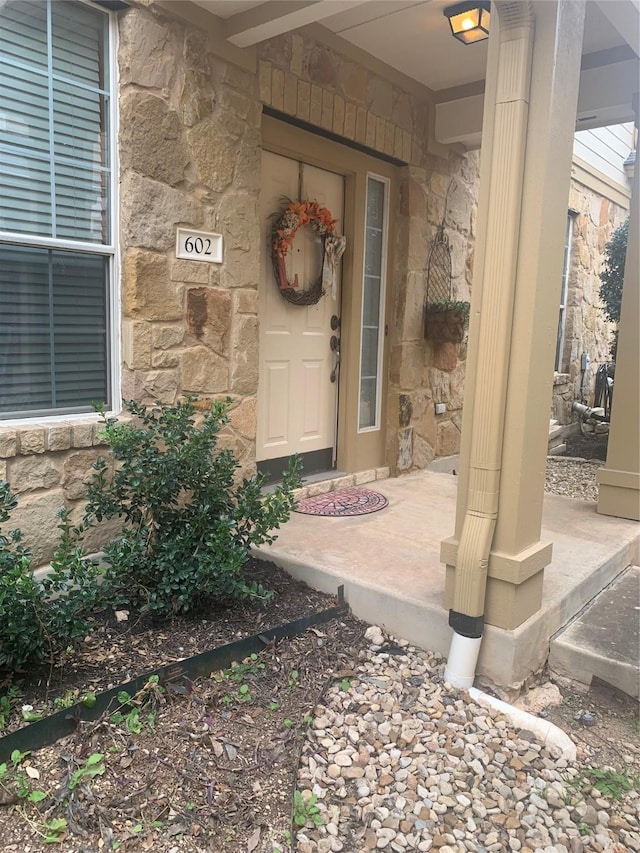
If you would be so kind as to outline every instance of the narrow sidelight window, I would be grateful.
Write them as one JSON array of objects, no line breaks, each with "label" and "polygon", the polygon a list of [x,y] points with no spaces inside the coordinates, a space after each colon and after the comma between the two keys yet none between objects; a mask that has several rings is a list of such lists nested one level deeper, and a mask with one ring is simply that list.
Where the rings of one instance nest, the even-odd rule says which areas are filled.
[{"label": "narrow sidelight window", "polygon": [[383,344],[383,331],[386,278],[388,181],[370,175],[367,180],[367,192],[365,226],[363,295],[362,308],[360,370],[359,431],[380,429],[381,375]]}]

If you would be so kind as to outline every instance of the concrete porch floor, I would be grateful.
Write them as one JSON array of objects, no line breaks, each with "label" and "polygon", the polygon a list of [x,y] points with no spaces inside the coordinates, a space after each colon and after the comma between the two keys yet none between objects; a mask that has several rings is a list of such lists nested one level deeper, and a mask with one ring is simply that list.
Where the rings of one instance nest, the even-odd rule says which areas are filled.
[{"label": "concrete porch floor", "polygon": [[[273,545],[256,549],[255,556],[271,560],[295,577],[322,591],[333,593],[344,583],[345,597],[355,615],[421,647],[448,655],[451,632],[444,604],[445,569],[439,558],[440,541],[454,532],[457,478],[450,474],[426,471],[397,478],[364,484],[384,494],[390,503],[386,509],[366,516],[337,518],[293,514]],[[553,561],[545,570],[542,609],[512,632],[487,625],[478,666],[478,674],[508,694],[518,689],[531,675],[539,671],[548,657],[550,637],[577,614],[626,567],[639,561],[640,531],[638,523],[596,514],[595,504],[545,494],[542,540],[553,542]]]}]

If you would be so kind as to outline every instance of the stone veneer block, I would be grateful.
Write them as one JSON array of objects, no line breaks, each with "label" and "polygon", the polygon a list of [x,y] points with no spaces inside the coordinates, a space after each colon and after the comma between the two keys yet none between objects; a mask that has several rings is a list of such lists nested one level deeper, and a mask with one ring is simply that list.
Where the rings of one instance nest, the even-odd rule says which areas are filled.
[{"label": "stone veneer block", "polygon": [[181,320],[183,316],[183,307],[173,283],[169,282],[167,259],[163,256],[137,249],[130,249],[125,256],[123,267],[123,312],[125,316],[151,321],[162,321]]},{"label": "stone veneer block", "polygon": [[390,469],[387,465],[382,467],[376,468],[376,480],[380,480],[384,479],[389,478],[390,474]]},{"label": "stone veneer block", "polygon": [[10,481],[13,490],[21,495],[28,492],[52,488],[59,484],[62,474],[51,456],[31,455],[24,457],[17,457],[10,463]]},{"label": "stone veneer block", "polygon": [[7,480],[7,463],[4,459],[0,459],[0,480],[8,481]]},{"label": "stone veneer block", "polygon": [[319,482],[316,483],[308,484],[307,489],[308,493],[307,497],[313,497],[324,494],[328,493],[331,489],[331,485],[332,481],[327,480]]},{"label": "stone veneer block", "polygon": [[121,324],[122,344],[122,362],[131,369],[149,369],[151,365],[151,345],[152,331],[149,324],[141,321],[139,322],[123,319]]},{"label": "stone veneer block", "polygon": [[159,352],[154,352],[152,356],[152,362],[151,366],[154,368],[174,368],[180,366],[181,361],[181,357],[179,353],[174,351],[163,351]]},{"label": "stone veneer block", "polygon": [[395,127],[392,122],[387,122],[385,128],[385,132],[384,153],[389,155],[393,155],[394,150],[395,134]]},{"label": "stone veneer block", "polygon": [[32,565],[36,567],[49,562],[59,540],[58,519],[57,512],[64,503],[62,491],[56,489],[43,493],[36,493],[25,496],[19,503],[11,518],[12,526],[22,531],[23,537],[23,544],[30,550],[32,557]]},{"label": "stone veneer block", "polygon": [[184,179],[185,170],[189,161],[189,155],[184,143],[183,129],[179,115],[171,109],[165,100],[152,94],[137,91],[125,90],[120,97],[120,137],[121,167],[123,171],[131,169],[152,179],[173,186],[180,184]]},{"label": "stone veneer block", "polygon": [[376,134],[376,118],[373,113],[367,112],[366,123],[366,129],[365,144],[371,148],[375,148]]},{"label": "stone veneer block", "polygon": [[63,492],[66,500],[76,500],[84,498],[86,495],[87,487],[91,481],[93,472],[92,465],[95,460],[97,455],[95,451],[88,451],[84,450],[68,454],[64,462],[62,481]]},{"label": "stone veneer block", "polygon": [[91,447],[93,444],[93,423],[87,424],[74,424],[72,428],[72,439],[73,447],[80,448]]},{"label": "stone veneer block", "polygon": [[259,362],[258,337],[258,318],[250,315],[239,315],[235,319],[233,333],[233,341],[231,351],[231,372],[230,389],[232,393],[247,395],[257,394]]},{"label": "stone veneer block", "polygon": [[386,123],[384,118],[376,117],[375,132],[375,146],[378,151],[384,151],[386,132]]},{"label": "stone veneer block", "polygon": [[336,478],[331,481],[332,487],[332,491],[338,491],[345,488],[349,488],[355,486],[355,475],[347,475],[342,477]]},{"label": "stone veneer block", "polygon": [[291,115],[295,115],[297,108],[297,81],[296,77],[288,73],[285,75],[284,96],[284,111]]},{"label": "stone veneer block", "polygon": [[44,428],[20,430],[20,453],[23,455],[45,453],[45,432]]},{"label": "stone veneer block", "polygon": [[407,162],[411,162],[412,146],[412,142],[411,135],[408,131],[403,131],[403,152],[402,159]]},{"label": "stone veneer block", "polygon": [[204,346],[193,346],[184,350],[182,357],[182,387],[184,392],[205,393],[222,393],[228,390],[228,366],[226,360]]},{"label": "stone veneer block", "polygon": [[106,446],[107,442],[105,440],[101,435],[104,428],[103,422],[98,422],[93,425],[93,437],[92,442],[93,446]]},{"label": "stone veneer block", "polygon": [[57,451],[66,450],[71,447],[71,426],[63,424],[48,427],[47,442],[47,449],[50,451]]},{"label": "stone veneer block", "polygon": [[321,122],[322,110],[322,88],[316,84],[312,84],[311,87],[310,114],[310,122],[319,126]]},{"label": "stone veneer block", "polygon": [[247,119],[252,107],[252,100],[245,95],[228,88],[223,91],[221,99],[221,105],[238,117],[243,120]]},{"label": "stone veneer block", "polygon": [[257,423],[256,412],[256,399],[250,397],[244,399],[237,405],[232,408],[229,413],[229,423],[231,427],[243,437],[251,441],[255,441]]},{"label": "stone veneer block", "polygon": [[357,109],[354,104],[347,102],[345,108],[343,135],[347,138],[352,140],[355,138],[356,130],[356,117]]},{"label": "stone veneer block", "polygon": [[[202,206],[197,198],[160,182],[149,179],[132,171],[121,174],[120,214],[121,246],[138,247],[165,252],[175,245],[175,223],[180,222],[197,227],[202,224]],[[191,152],[194,166],[199,171],[203,163],[209,170],[203,179],[216,179],[215,191],[220,183],[224,189],[234,176],[227,177],[227,170],[235,165],[235,158],[231,166],[228,161],[237,154],[236,148],[219,133],[216,146],[211,145],[211,123],[202,122],[189,131]],[[195,139],[191,141],[191,134],[195,134]]]},{"label": "stone veneer block", "polygon": [[304,39],[299,34],[293,33],[291,37],[291,52],[290,69],[293,74],[299,77],[302,76],[303,71],[304,53]]},{"label": "stone veneer block", "polygon": [[303,120],[309,121],[310,115],[311,85],[306,81],[298,80],[297,85],[297,105],[296,116]]},{"label": "stone veneer block", "polygon": [[341,136],[344,135],[345,102],[343,98],[335,94],[334,99],[333,128],[333,132]]},{"label": "stone veneer block", "polygon": [[293,490],[293,496],[296,501],[300,501],[308,497],[307,488],[305,487],[300,487],[300,488]]},{"label": "stone veneer block", "polygon": [[262,61],[260,61],[258,65],[258,74],[259,94],[260,100],[264,103],[269,104],[271,103],[272,75],[272,69],[270,63]]},{"label": "stone veneer block", "polygon": [[396,126],[394,136],[394,145],[393,154],[397,159],[402,159],[403,151],[403,132],[401,128],[397,127]]},{"label": "stone veneer block", "polygon": [[331,130],[333,121],[334,103],[334,98],[331,92],[323,89],[322,96],[321,126],[325,129]]},{"label": "stone veneer block", "polygon": [[364,144],[366,142],[367,114],[366,110],[362,107],[357,107],[356,118],[355,140],[360,143]]},{"label": "stone veneer block", "polygon": [[251,314],[256,315],[258,310],[258,292],[255,290],[242,290],[238,289],[233,293],[234,301],[234,312],[240,314]]},{"label": "stone veneer block", "polygon": [[282,111],[284,107],[284,72],[280,69],[274,67],[272,70],[272,82],[271,103],[274,108]]},{"label": "stone veneer block", "polygon": [[196,261],[172,258],[170,262],[170,277],[172,281],[185,283],[204,284],[208,284],[209,280],[209,265]]},{"label": "stone veneer block", "polygon": [[0,428],[0,458],[9,458],[18,454],[18,435],[16,430],[8,430],[4,428]]},{"label": "stone veneer block", "polygon": [[170,325],[168,326],[153,326],[152,332],[153,349],[167,349],[181,345],[185,336],[185,328],[181,325]]},{"label": "stone veneer block", "polygon": [[363,485],[363,484],[375,481],[376,477],[375,469],[371,469],[355,473],[355,484],[358,485]]}]

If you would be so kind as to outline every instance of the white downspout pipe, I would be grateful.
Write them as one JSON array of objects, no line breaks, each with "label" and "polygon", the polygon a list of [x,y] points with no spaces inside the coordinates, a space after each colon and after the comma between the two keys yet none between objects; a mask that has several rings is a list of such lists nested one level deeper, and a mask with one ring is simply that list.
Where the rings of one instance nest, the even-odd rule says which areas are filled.
[{"label": "white downspout pipe", "polygon": [[575,761],[577,754],[576,746],[566,733],[556,725],[544,719],[509,704],[475,688],[471,687],[468,691],[470,697],[473,701],[482,706],[495,709],[509,718],[514,727],[531,731],[549,748],[558,751],[562,757],[570,761]]},{"label": "white downspout pipe", "polygon": [[[466,498],[455,564],[455,583],[448,623],[454,631],[444,679],[456,687],[468,688],[473,684],[484,628],[485,595],[489,562],[498,515],[508,384],[519,379],[510,373],[514,304],[524,305],[516,286],[537,286],[537,281],[529,281],[524,271],[531,247],[520,227],[530,219],[531,195],[525,188],[525,163],[527,180],[546,177],[535,172],[544,162],[538,127],[529,125],[531,89],[538,98],[534,110],[538,114],[544,107],[552,118],[555,110],[575,109],[578,92],[578,69],[585,4],[569,4],[561,0],[537,5],[540,27],[535,80],[532,76],[536,19],[531,1],[494,0],[487,72],[481,174],[479,220],[481,224],[476,256],[470,349],[474,354],[474,388],[465,427],[469,430]],[[560,77],[563,66],[568,75],[565,88]],[[543,152],[548,159],[549,139],[544,139]],[[566,147],[568,181],[569,148],[562,141],[562,151]],[[527,144],[531,142],[531,162],[527,160]],[[556,125],[550,119],[549,128],[554,131]],[[538,317],[536,323],[544,331]]]},{"label": "white downspout pipe", "polygon": [[492,25],[497,30],[490,38],[487,80],[492,76],[496,94],[492,109],[488,109],[486,97],[483,139],[492,141],[481,162],[481,193],[484,181],[485,192],[481,197],[481,213],[491,225],[484,242],[482,260],[475,269],[474,288],[480,291],[480,305],[472,307],[482,320],[479,326],[477,315],[471,331],[479,334],[475,367],[477,388],[472,409],[473,430],[470,449],[468,499],[457,554],[453,602],[448,622],[454,631],[445,679],[454,686],[469,687],[473,683],[484,626],[485,593],[489,556],[497,518],[514,299],[518,259],[534,35],[534,17],[531,2],[499,1],[493,3]]}]

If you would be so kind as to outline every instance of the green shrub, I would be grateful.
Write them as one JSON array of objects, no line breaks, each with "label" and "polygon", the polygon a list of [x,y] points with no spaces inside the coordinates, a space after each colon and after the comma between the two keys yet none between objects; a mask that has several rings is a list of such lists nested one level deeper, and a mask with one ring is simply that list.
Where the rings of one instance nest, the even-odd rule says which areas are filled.
[{"label": "green shrub", "polygon": [[294,461],[285,475],[282,486],[267,496],[261,495],[262,478],[258,476],[236,482],[237,463],[231,450],[218,448],[219,428],[228,421],[227,402],[216,402],[196,420],[195,398],[189,398],[172,406],[147,407],[128,400],[125,406],[134,419],[131,423],[108,417],[99,409],[104,422],[102,436],[111,449],[113,465],[102,457],[97,460],[88,493],[86,524],[118,517],[124,521],[120,535],[105,548],[108,565],[105,578],[113,592],[144,612],[166,615],[188,611],[230,596],[266,598],[267,592],[258,583],[246,583],[240,571],[247,559],[250,546],[274,541],[273,531],[286,521],[294,505],[292,490],[298,482],[299,463]]},{"label": "green shrub", "polygon": [[[51,659],[75,639],[86,634],[90,627],[90,613],[103,605],[107,590],[101,586],[98,568],[88,561],[81,558],[79,548],[72,542],[81,532],[72,527],[66,510],[61,510],[61,539],[52,563],[52,571],[39,582],[33,575],[29,553],[21,544],[21,532],[13,529],[5,536],[0,530],[0,667],[19,670],[26,664]],[[6,522],[17,505],[17,497],[11,493],[8,482],[0,481],[0,523]]]},{"label": "green shrub", "polygon": [[[621,305],[628,236],[629,221],[627,218],[613,233],[604,250],[604,265],[600,275],[600,297],[603,303],[606,318],[617,324],[620,319]],[[618,332],[615,329],[610,349],[612,360],[616,358]]]},{"label": "green shrub", "polygon": [[[44,603],[42,589],[32,576],[28,552],[21,545],[21,531],[13,530],[5,536],[0,528],[0,667],[19,668],[30,659],[41,660],[46,652],[46,643],[42,635]],[[0,481],[0,524],[8,521],[12,510],[17,506],[17,498],[11,493],[8,482]]]},{"label": "green shrub", "polygon": [[82,540],[85,532],[83,525],[73,527],[68,509],[62,508],[58,511],[60,537],[51,561],[51,568],[41,581],[47,599],[46,620],[47,630],[53,636],[61,639],[66,645],[80,637],[84,637],[91,628],[92,614],[117,604],[108,583],[104,583],[101,570],[98,563],[83,556]]}]

